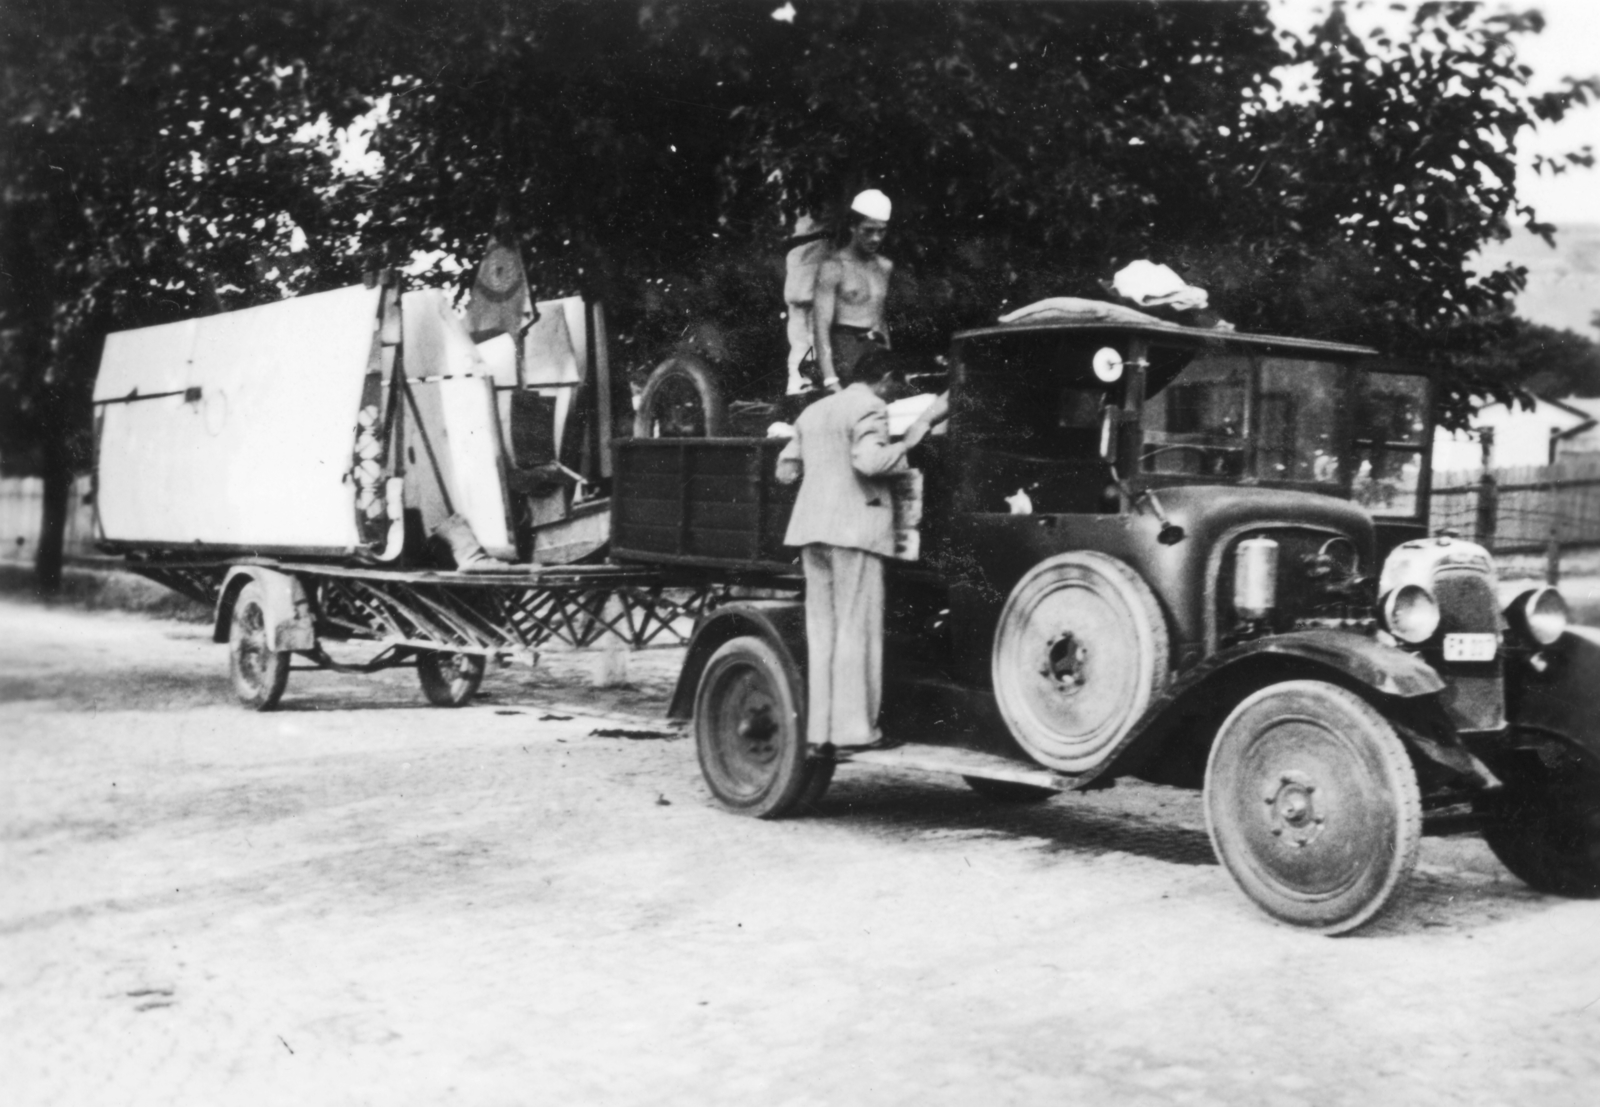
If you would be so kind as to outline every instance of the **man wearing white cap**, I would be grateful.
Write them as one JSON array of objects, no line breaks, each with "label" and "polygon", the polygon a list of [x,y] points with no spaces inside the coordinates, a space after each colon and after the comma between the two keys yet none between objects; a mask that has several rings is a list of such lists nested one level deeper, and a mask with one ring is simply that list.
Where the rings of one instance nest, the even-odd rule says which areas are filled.
[{"label": "man wearing white cap", "polygon": [[850,242],[823,260],[818,272],[814,300],[814,347],[823,384],[834,391],[850,383],[852,368],[868,350],[890,346],[883,313],[894,264],[880,254],[892,210],[890,199],[879,190],[869,189],[856,195],[850,209]]}]

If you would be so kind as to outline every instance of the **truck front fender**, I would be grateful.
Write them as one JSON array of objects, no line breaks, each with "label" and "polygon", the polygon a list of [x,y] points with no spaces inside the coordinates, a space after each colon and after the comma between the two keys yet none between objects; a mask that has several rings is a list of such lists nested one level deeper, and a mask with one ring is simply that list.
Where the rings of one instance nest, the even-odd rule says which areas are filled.
[{"label": "truck front fender", "polygon": [[[1572,625],[1555,645],[1531,657],[1512,657],[1507,664],[1507,716],[1513,732],[1534,732],[1558,738],[1600,761],[1600,678],[1600,629]],[[1546,665],[1542,672],[1537,669],[1534,657]]]},{"label": "truck front fender", "polygon": [[1430,665],[1414,655],[1355,633],[1328,629],[1314,629],[1269,636],[1231,646],[1178,676],[1159,694],[1110,756],[1078,782],[1079,789],[1124,774],[1142,774],[1171,742],[1189,745],[1193,762],[1178,767],[1178,778],[1197,785],[1210,744],[1211,729],[1197,742],[1194,723],[1204,719],[1213,730],[1237,703],[1263,686],[1289,679],[1323,679],[1381,696],[1410,700],[1439,693],[1446,685]]},{"label": "truck front fender", "polygon": [[1225,665],[1233,665],[1249,657],[1266,654],[1296,659],[1324,666],[1381,694],[1408,698],[1432,694],[1444,690],[1445,682],[1433,668],[1417,656],[1359,634],[1328,629],[1317,629],[1271,636],[1245,643],[1219,654],[1214,660]]},{"label": "truck front fender", "polygon": [[273,649],[281,651],[310,650],[316,645],[315,628],[308,597],[298,577],[259,565],[237,565],[229,569],[219,593],[214,616],[213,641],[220,643],[228,641],[234,607],[239,593],[248,583],[255,582],[262,592],[263,613]]},{"label": "truck front fender", "polygon": [[684,720],[692,718],[696,690],[705,665],[718,648],[731,639],[747,635],[760,637],[785,654],[797,673],[805,674],[807,657],[804,604],[798,600],[750,600],[723,604],[701,620],[691,640],[668,711],[669,718]]}]

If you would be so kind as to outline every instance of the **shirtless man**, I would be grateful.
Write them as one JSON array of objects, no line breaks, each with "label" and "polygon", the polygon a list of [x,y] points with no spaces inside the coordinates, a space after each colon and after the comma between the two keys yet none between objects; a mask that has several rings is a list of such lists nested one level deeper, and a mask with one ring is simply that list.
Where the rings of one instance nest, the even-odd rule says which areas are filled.
[{"label": "shirtless man", "polygon": [[889,338],[883,315],[893,263],[879,254],[891,213],[891,202],[881,191],[870,189],[857,194],[851,205],[849,243],[823,260],[818,272],[814,301],[814,347],[823,384],[834,392],[851,382],[851,370],[864,353],[875,347],[889,348]]}]

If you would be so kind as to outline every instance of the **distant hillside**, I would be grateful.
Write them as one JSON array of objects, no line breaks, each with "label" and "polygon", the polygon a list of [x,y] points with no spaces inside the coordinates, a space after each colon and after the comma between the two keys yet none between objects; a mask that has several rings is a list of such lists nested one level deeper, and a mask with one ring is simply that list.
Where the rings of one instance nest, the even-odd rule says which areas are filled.
[{"label": "distant hillside", "polygon": [[1571,224],[1557,229],[1555,250],[1527,230],[1517,229],[1505,243],[1492,244],[1481,255],[1489,268],[1496,268],[1508,261],[1528,268],[1527,288],[1517,301],[1518,314],[1531,321],[1576,332],[1594,340],[1600,335],[1591,325],[1591,318],[1600,308],[1600,224]]}]

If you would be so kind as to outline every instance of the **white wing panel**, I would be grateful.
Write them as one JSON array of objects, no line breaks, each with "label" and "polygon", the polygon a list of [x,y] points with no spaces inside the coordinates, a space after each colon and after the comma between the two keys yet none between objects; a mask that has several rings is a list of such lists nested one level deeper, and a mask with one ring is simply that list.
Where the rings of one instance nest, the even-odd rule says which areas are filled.
[{"label": "white wing panel", "polygon": [[[358,545],[350,469],[356,419],[375,332],[380,289],[357,286],[235,312],[108,336],[95,394],[101,405],[97,503],[105,538],[120,542],[283,549],[350,550]],[[119,403],[135,389],[142,396],[187,390],[189,394]]]}]

